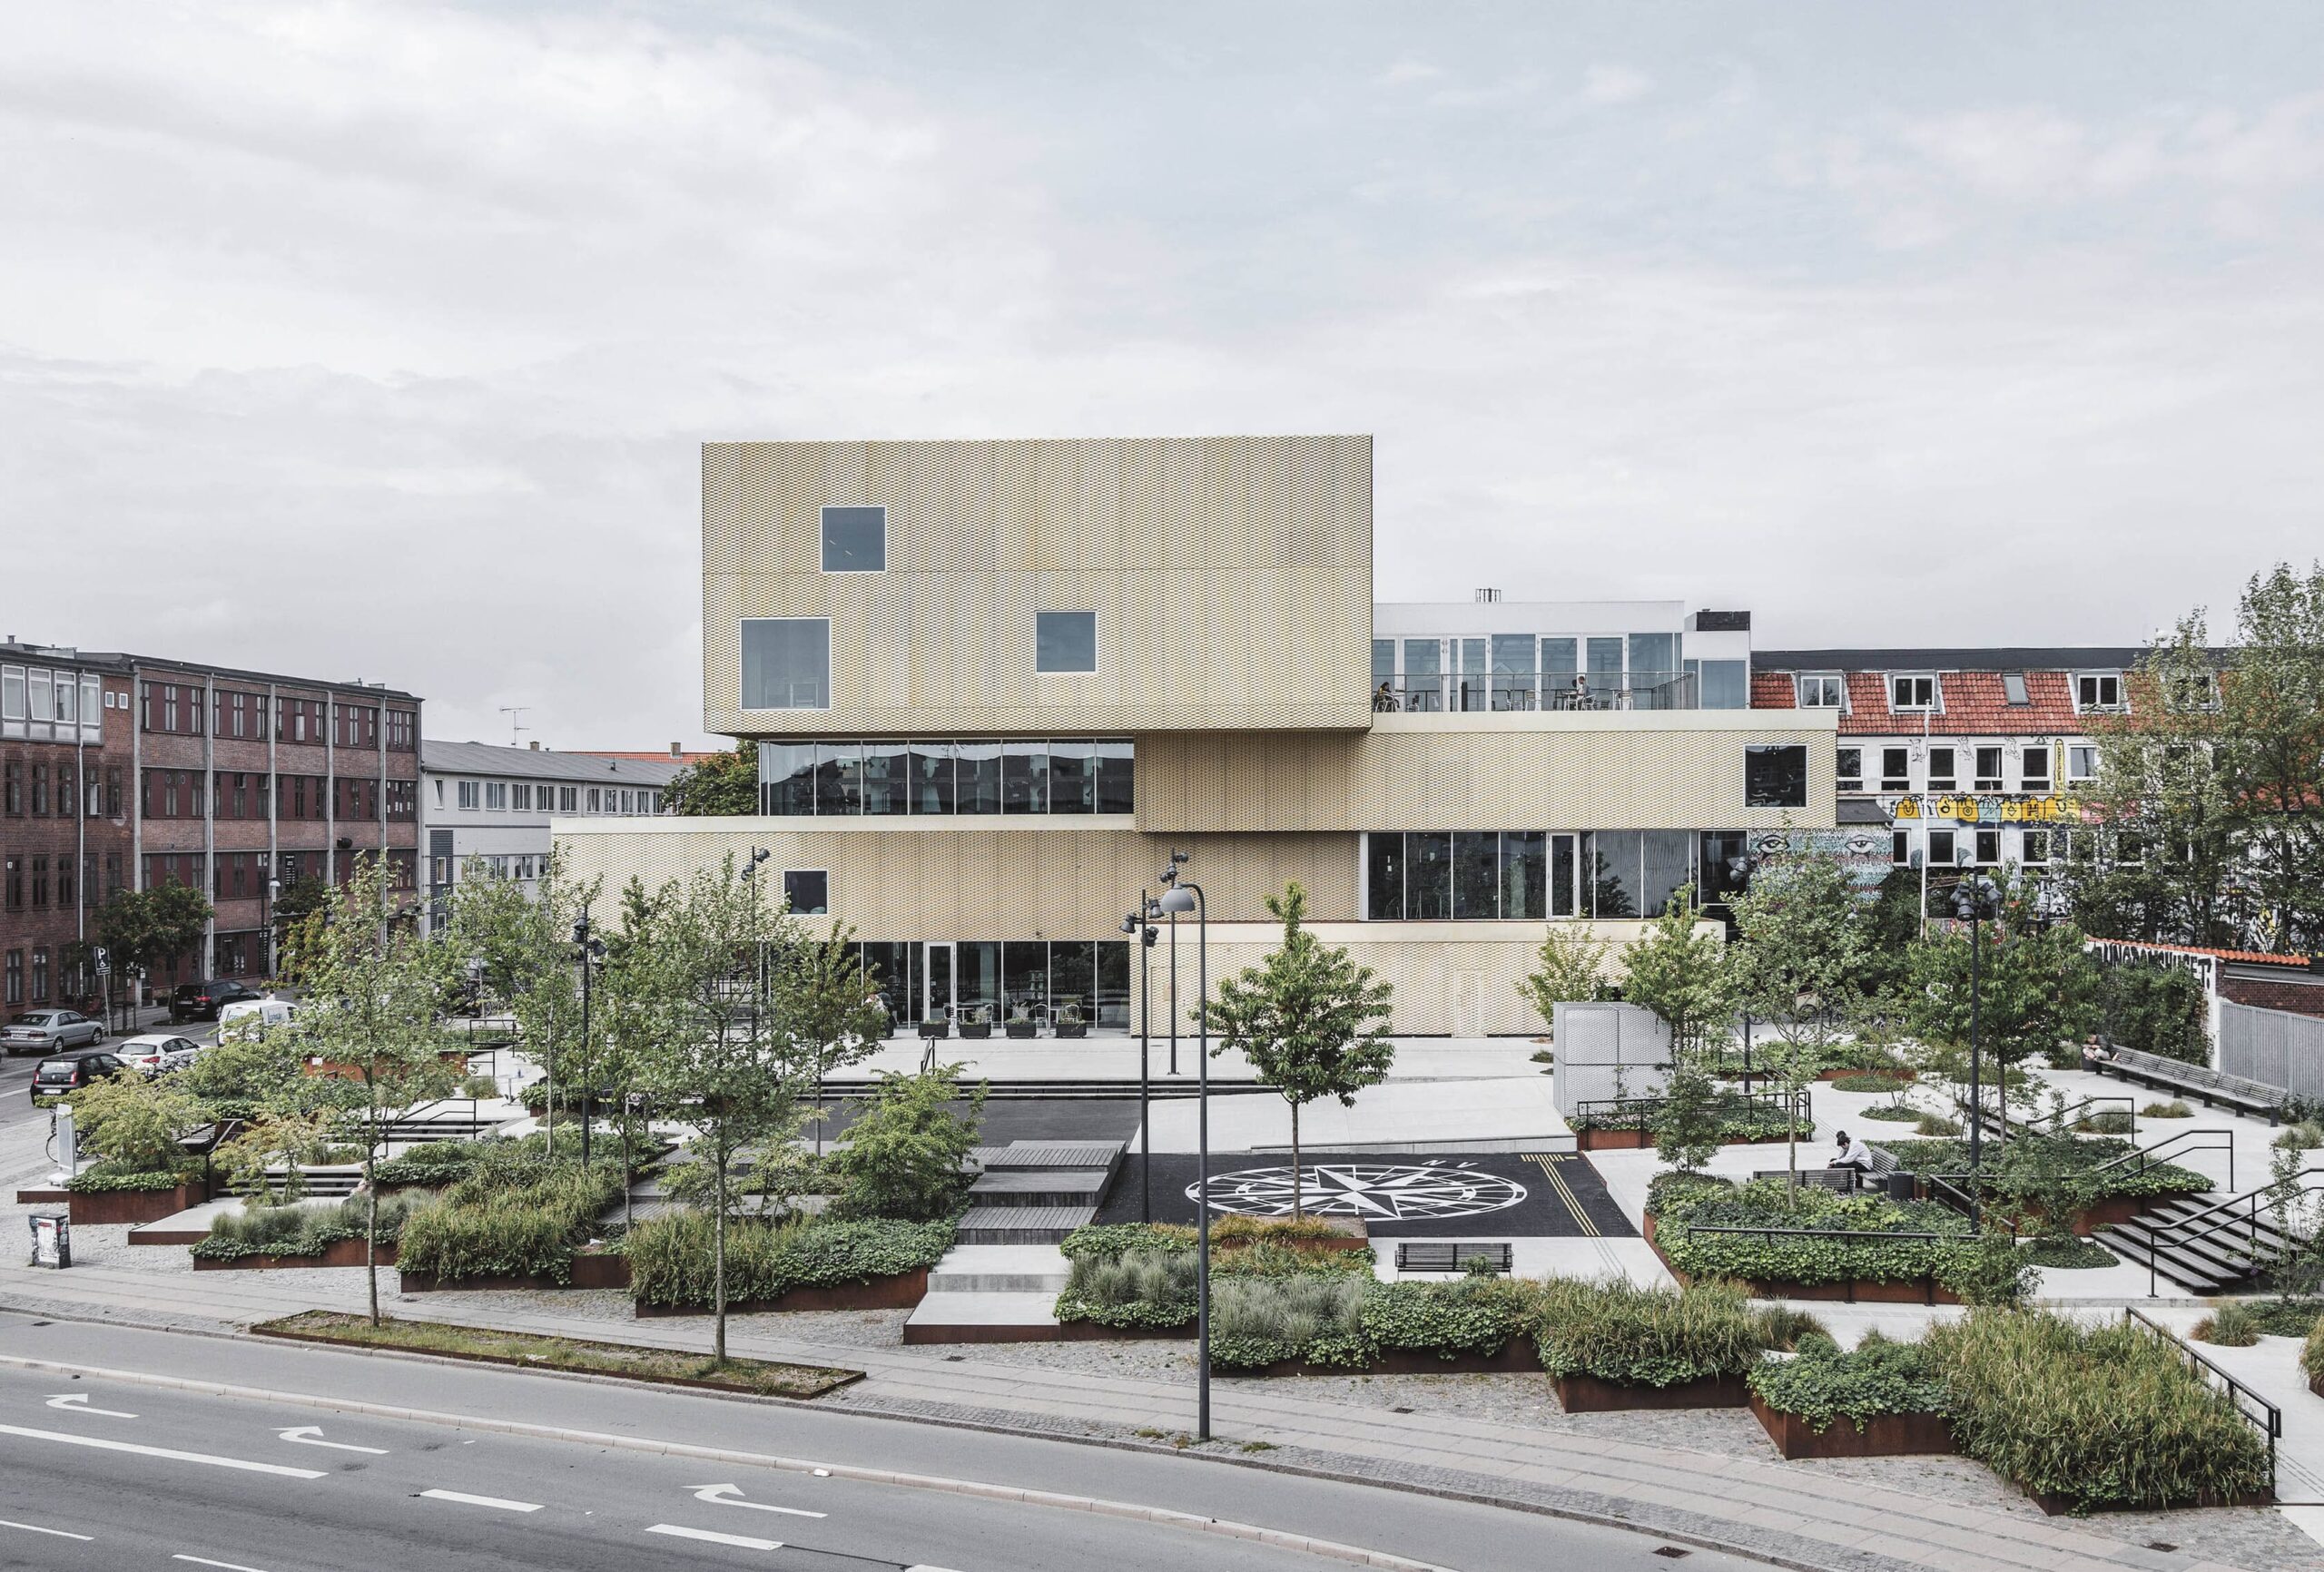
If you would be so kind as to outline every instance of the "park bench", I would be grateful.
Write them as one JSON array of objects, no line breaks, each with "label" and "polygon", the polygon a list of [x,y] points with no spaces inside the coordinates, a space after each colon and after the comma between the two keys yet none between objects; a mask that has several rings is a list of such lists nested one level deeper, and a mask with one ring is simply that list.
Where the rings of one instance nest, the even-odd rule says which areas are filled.
[{"label": "park bench", "polygon": [[1513,1246],[1508,1243],[1406,1241],[1398,1243],[1396,1264],[1398,1272],[1457,1272],[1471,1270],[1471,1263],[1482,1261],[1493,1274],[1509,1275],[1513,1270]]},{"label": "park bench", "polygon": [[2089,1060],[2092,1069],[2177,1095],[2197,1097],[2206,1107],[2221,1106],[2251,1115],[2266,1117],[2271,1127],[2278,1124],[2291,1095],[2288,1091],[2236,1076],[2136,1050],[2117,1048],[2110,1056]]}]

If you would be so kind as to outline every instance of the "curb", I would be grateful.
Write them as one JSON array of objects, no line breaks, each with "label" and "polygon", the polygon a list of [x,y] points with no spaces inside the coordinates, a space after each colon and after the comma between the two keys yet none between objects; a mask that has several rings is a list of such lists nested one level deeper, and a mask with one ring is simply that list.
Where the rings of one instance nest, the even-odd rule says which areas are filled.
[{"label": "curb", "polygon": [[409,1408],[359,1400],[338,1399],[12,1355],[0,1355],[0,1367],[106,1380],[217,1397],[308,1407],[402,1421],[450,1426],[476,1430],[931,1491],[1137,1520],[1246,1540],[1392,1572],[1457,1572],[1454,1568],[1249,1524],[1127,1502],[851,1465],[829,1464],[734,1449]]}]

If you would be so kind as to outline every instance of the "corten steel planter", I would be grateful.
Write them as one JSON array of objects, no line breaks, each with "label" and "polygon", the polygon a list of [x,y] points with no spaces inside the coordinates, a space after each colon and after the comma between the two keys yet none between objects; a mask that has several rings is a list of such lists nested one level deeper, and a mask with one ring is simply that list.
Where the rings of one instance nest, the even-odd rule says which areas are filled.
[{"label": "corten steel planter", "polygon": [[2254,1493],[2222,1496],[2207,1490],[2192,1501],[2128,1503],[2107,1502],[2086,1505],[2063,1495],[2024,1492],[2047,1516],[2073,1516],[2090,1512],[2122,1512],[2273,1505],[2278,1498],[2273,1491],[2265,1489]]},{"label": "corten steel planter", "polygon": [[475,1291],[591,1289],[626,1289],[630,1284],[630,1263],[625,1255],[605,1253],[576,1253],[570,1264],[570,1281],[563,1283],[546,1274],[518,1274],[497,1276],[472,1276],[448,1280],[414,1272],[403,1272],[400,1282],[404,1292],[419,1292]]},{"label": "corten steel planter", "polygon": [[1372,1362],[1359,1366],[1310,1364],[1290,1360],[1261,1367],[1217,1367],[1222,1373],[1252,1378],[1408,1374],[1542,1373],[1538,1352],[1530,1337],[1514,1337],[1493,1355],[1461,1351],[1448,1358],[1420,1350],[1382,1350]]},{"label": "corten steel planter", "polygon": [[1845,1417],[1837,1419],[1818,1434],[1798,1415],[1773,1409],[1754,1393],[1748,1404],[1784,1458],[1793,1459],[1955,1453],[1956,1449],[1949,1421],[1943,1414],[1923,1413],[1880,1415],[1861,1428]]},{"label": "corten steel planter", "polygon": [[1196,1332],[1193,1322],[1173,1329],[1113,1328],[1093,1322],[1077,1322],[996,1325],[971,1323],[954,1325],[906,1323],[901,1341],[908,1345],[1177,1340],[1192,1341]]},{"label": "corten steel planter", "polygon": [[[365,1267],[366,1260],[364,1240],[335,1240],[319,1255],[266,1254],[224,1259],[192,1258],[194,1271],[289,1270],[320,1268]],[[380,1266],[394,1266],[398,1246],[390,1241],[378,1246],[377,1260]]]},{"label": "corten steel planter", "polygon": [[[1903,1280],[1856,1280],[1811,1284],[1775,1280],[1728,1277],[1721,1280],[1737,1284],[1752,1299],[1936,1305],[1955,1305],[1963,1302],[1955,1292],[1940,1285],[1933,1276]],[[1681,1288],[1692,1286],[1697,1278],[1672,1264],[1657,1242],[1657,1217],[1647,1213],[1640,1234]]]},{"label": "corten steel planter", "polygon": [[[1655,1134],[1649,1130],[1616,1130],[1586,1128],[1574,1132],[1578,1152],[1650,1149],[1656,1143]],[[1788,1139],[1784,1134],[1777,1133],[1746,1137],[1723,1137],[1720,1145],[1783,1145]]]},{"label": "corten steel planter", "polygon": [[1626,1385],[1584,1374],[1551,1378],[1561,1407],[1569,1413],[1649,1410],[1746,1407],[1750,1398],[1747,1383],[1741,1376],[1708,1378],[1663,1387]]},{"label": "corten steel planter", "polygon": [[[810,1286],[793,1289],[772,1300],[736,1300],[728,1303],[729,1314],[815,1311],[834,1311],[913,1308],[926,1296],[928,1270],[924,1267],[861,1283]],[[635,1313],[640,1319],[707,1316],[714,1312],[708,1306],[667,1306],[639,1303]]]},{"label": "corten steel planter", "polygon": [[158,1221],[211,1199],[205,1182],[195,1180],[164,1191],[135,1191],[68,1192],[68,1216],[74,1225],[139,1224]]}]

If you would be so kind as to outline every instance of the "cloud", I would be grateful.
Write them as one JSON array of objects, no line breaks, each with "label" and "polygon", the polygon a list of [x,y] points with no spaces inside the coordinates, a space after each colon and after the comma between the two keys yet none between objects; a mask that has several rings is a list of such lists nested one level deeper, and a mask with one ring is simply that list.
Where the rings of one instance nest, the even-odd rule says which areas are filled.
[{"label": "cloud", "polygon": [[1585,74],[1581,97],[1587,103],[1610,105],[1629,103],[1643,97],[1653,86],[1650,78],[1637,71],[1621,65],[1597,64],[1590,66]]}]

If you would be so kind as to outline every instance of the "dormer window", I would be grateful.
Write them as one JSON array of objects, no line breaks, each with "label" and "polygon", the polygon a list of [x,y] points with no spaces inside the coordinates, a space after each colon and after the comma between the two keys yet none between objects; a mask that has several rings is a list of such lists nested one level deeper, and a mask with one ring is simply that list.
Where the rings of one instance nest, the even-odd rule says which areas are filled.
[{"label": "dormer window", "polygon": [[1890,706],[1893,711],[1933,711],[1938,707],[1938,690],[1936,677],[1932,673],[1891,674],[1889,678]]},{"label": "dormer window", "polygon": [[1840,673],[1800,673],[1797,679],[1797,703],[1801,708],[1845,708],[1846,699],[1845,683]]},{"label": "dormer window", "polygon": [[2076,708],[2079,712],[2118,711],[2122,708],[2121,674],[2117,672],[2077,673],[2075,680]]}]

